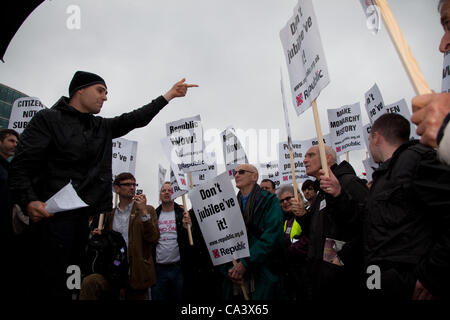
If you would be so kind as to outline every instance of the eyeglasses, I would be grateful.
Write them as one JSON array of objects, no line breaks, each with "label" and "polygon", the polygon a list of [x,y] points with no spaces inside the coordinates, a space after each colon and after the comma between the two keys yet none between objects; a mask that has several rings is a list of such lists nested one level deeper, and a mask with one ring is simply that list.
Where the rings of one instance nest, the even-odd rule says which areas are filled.
[{"label": "eyeglasses", "polygon": [[236,170],[235,172],[235,176],[238,174],[243,175],[245,172],[254,173],[256,172],[240,169],[242,170]]},{"label": "eyeglasses", "polygon": [[281,205],[284,201],[288,201],[289,202],[293,197],[293,196],[289,196],[285,198],[279,200],[279,201]]},{"label": "eyeglasses", "polygon": [[135,183],[120,183],[119,186],[133,187],[137,187],[139,185]]}]

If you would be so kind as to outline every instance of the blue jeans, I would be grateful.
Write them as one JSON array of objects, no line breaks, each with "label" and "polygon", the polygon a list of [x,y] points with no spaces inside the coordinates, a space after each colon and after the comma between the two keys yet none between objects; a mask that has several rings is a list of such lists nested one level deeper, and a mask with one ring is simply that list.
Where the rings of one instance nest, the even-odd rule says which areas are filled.
[{"label": "blue jeans", "polygon": [[179,263],[174,264],[170,264],[166,265],[162,264],[156,264],[156,271],[157,281],[155,285],[151,289],[151,294],[152,300],[157,300],[182,301],[183,297],[182,293],[183,283],[183,275],[181,267]]}]

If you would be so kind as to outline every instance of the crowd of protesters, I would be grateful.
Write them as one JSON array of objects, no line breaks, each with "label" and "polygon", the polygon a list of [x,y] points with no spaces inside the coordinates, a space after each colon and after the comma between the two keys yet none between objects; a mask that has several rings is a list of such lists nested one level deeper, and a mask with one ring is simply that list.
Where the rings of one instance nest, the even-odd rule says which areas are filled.
[{"label": "crowd of protesters", "polygon": [[[308,149],[304,159],[306,173],[312,178],[301,185],[302,195],[296,186],[283,185],[276,190],[273,181],[265,179],[258,185],[259,172],[252,164],[240,164],[235,171],[237,198],[247,230],[250,256],[221,266],[213,266],[194,213],[172,201],[170,183],[164,183],[160,191],[160,204],[156,209],[147,203],[145,195],[136,195],[136,178],[129,173],[122,173],[111,182],[111,140],[147,124],[174,98],[185,96],[189,88],[198,86],[179,81],[166,93],[139,109],[108,119],[97,116],[107,98],[107,85],[101,77],[93,73],[77,71],[69,85],[69,97],[63,97],[51,108],[37,113],[21,135],[10,129],[0,129],[1,238],[6,247],[1,269],[5,291],[10,298],[102,300],[106,299],[186,301],[255,300],[383,299],[412,300],[449,299],[450,280],[450,93],[431,94],[415,97],[412,101],[413,117],[421,140],[410,140],[410,125],[408,120],[397,114],[384,114],[373,123],[369,137],[369,151],[374,161],[380,164],[370,182],[360,179],[348,161],[339,161],[332,147],[325,146],[325,159],[321,159],[318,145]],[[117,279],[102,269],[81,271],[79,288],[68,286],[68,266],[86,266],[86,247],[109,238],[119,237],[126,263],[125,282],[116,287]],[[88,207],[54,214],[47,211],[45,201],[70,182]],[[450,51],[450,0],[441,0],[439,8],[445,33],[439,46],[442,52]],[[113,210],[111,188],[121,200]],[[327,167],[323,169],[321,160],[325,160]],[[189,240],[190,231],[194,241],[193,245]]]}]

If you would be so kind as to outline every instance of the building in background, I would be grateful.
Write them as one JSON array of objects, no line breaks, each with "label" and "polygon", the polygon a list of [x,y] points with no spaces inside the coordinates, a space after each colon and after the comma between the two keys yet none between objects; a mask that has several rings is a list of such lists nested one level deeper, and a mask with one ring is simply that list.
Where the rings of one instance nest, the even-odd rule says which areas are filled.
[{"label": "building in background", "polygon": [[27,95],[19,91],[9,87],[0,83],[0,128],[7,128],[11,112],[12,106],[15,100],[22,97],[27,97]]}]

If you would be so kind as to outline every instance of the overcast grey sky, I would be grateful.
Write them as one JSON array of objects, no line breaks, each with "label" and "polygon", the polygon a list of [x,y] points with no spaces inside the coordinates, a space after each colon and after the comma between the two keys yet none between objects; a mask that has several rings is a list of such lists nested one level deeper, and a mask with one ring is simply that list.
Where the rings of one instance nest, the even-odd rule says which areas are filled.
[{"label": "overcast grey sky", "polygon": [[[237,1],[199,0],[172,1],[162,0],[47,0],[29,16],[12,41],[0,66],[0,82],[39,99],[50,108],[61,95],[67,95],[69,82],[76,70],[90,71],[101,75],[106,81],[109,93],[100,115],[108,118],[138,107],[164,93],[177,81],[183,77],[201,87],[192,89],[185,98],[172,101],[147,127],[133,131],[123,138],[138,141],[136,174],[138,182],[148,196],[150,204],[156,206],[158,197],[157,182],[158,164],[169,167],[159,142],[165,134],[165,123],[200,114],[205,132],[220,132],[231,124],[237,129],[252,130],[258,134],[258,144],[277,144],[276,135],[270,136],[271,129],[278,129],[281,141],[286,139],[280,89],[280,66],[284,72],[286,92],[289,84],[279,33],[291,16],[298,0],[241,0]],[[358,0],[313,0],[331,81],[317,100],[323,132],[328,133],[326,110],[360,101],[363,112],[363,125],[369,122],[364,107],[364,94],[376,81],[387,104],[406,98],[409,105],[415,94],[383,24],[380,32],[375,36],[366,28],[366,18]],[[437,50],[442,34],[437,7],[438,0],[387,0],[432,90],[440,91],[443,55]],[[311,109],[297,118],[290,99],[287,97],[293,140],[302,140],[316,136]],[[73,16],[66,11],[72,4],[80,8],[80,29],[69,29],[66,23]],[[360,175],[363,170],[361,159],[365,158],[365,151],[350,152],[350,161]],[[252,163],[275,160],[276,148],[272,153],[249,156]],[[210,135],[206,143],[217,143],[217,158],[222,159],[221,145]],[[219,164],[219,174],[225,167]]]}]

